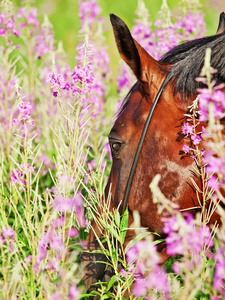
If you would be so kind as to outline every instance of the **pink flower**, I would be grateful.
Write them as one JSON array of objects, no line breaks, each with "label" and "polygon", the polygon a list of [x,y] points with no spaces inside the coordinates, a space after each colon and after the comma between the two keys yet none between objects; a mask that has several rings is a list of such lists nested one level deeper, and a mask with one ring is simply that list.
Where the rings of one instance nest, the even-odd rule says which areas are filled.
[{"label": "pink flower", "polygon": [[183,145],[182,149],[187,155],[189,153],[190,149],[187,145]]},{"label": "pink flower", "polygon": [[19,186],[22,182],[22,184],[26,184],[26,180],[24,180],[24,174],[17,168],[14,172],[13,169],[11,175],[12,185],[18,184]]},{"label": "pink flower", "polygon": [[75,210],[76,206],[76,202],[75,198],[65,198],[60,196],[56,196],[54,202],[54,209],[58,211],[59,212],[73,212]]},{"label": "pink flower", "polygon": [[23,18],[25,15],[27,8],[28,7],[22,7],[18,10],[17,17],[18,18]]},{"label": "pink flower", "polygon": [[0,16],[0,25],[2,23],[3,25],[6,21],[6,17],[7,17],[6,13],[1,13]]},{"label": "pink flower", "polygon": [[126,255],[127,259],[127,261],[131,263],[137,261],[139,256],[139,251],[137,247],[132,247],[127,251]]},{"label": "pink flower", "polygon": [[37,44],[36,49],[35,49],[39,59],[45,54],[55,50],[55,45],[54,47],[55,42],[52,30],[50,29],[52,28],[45,29],[47,28],[42,28],[41,32],[40,33],[37,38]]},{"label": "pink flower", "polygon": [[73,238],[79,236],[79,232],[77,228],[73,227],[72,228],[68,230],[66,234],[67,234],[68,237]]},{"label": "pink flower", "polygon": [[84,84],[90,87],[92,84],[94,80],[93,73],[92,65],[93,64],[90,63],[86,64],[84,68],[80,67],[82,66],[76,66],[73,71],[72,76],[72,78],[74,82],[75,83],[79,82],[81,85]]},{"label": "pink flower", "polygon": [[167,247],[167,253],[171,255],[185,255],[185,253],[190,253],[195,256],[195,263],[197,263],[200,258],[202,249],[206,245],[210,248],[213,244],[209,228],[207,226],[201,227],[195,226],[195,221],[192,215],[188,214],[185,220],[180,220],[178,223],[176,216],[171,216],[173,217],[164,220],[164,231],[167,235],[166,239]]},{"label": "pink flower", "polygon": [[27,165],[27,169],[24,164],[22,164],[20,165],[24,172],[26,172],[26,168],[29,172],[33,173],[35,171],[35,167],[32,167],[28,162]]},{"label": "pink flower", "polygon": [[153,290],[151,289],[156,289],[158,293],[162,293],[163,295],[163,299],[168,299],[169,289],[166,274],[164,270],[159,268],[160,267],[156,267],[154,271],[149,273],[147,277],[138,279],[135,281],[133,292],[136,297],[147,297],[149,291]]},{"label": "pink flower", "polygon": [[174,271],[176,274],[180,274],[181,270],[181,267],[179,262],[174,262],[172,267]]},{"label": "pink flower", "polygon": [[119,74],[117,78],[117,84],[118,86],[117,93],[120,93],[121,91],[124,87],[128,88],[130,85],[130,83],[128,75],[128,70],[127,65],[124,65],[122,69],[122,73],[121,75]]},{"label": "pink flower", "polygon": [[8,29],[14,29],[15,28],[14,21],[13,19],[9,20],[8,20],[5,25],[5,28]]},{"label": "pink flower", "polygon": [[4,237],[0,235],[0,247],[2,247],[5,243],[6,241]]},{"label": "pink flower", "polygon": [[4,228],[2,229],[3,235],[3,237],[8,238],[14,238],[12,237],[16,236],[16,234],[14,230],[10,227],[6,227],[8,228]]},{"label": "pink flower", "polygon": [[79,17],[82,23],[81,22],[81,27],[86,27],[84,26],[91,27],[93,26],[93,22],[96,22],[96,17],[101,13],[101,9],[97,3],[97,1],[95,0],[84,1],[80,0],[79,3],[79,8],[80,6],[79,13]]},{"label": "pink flower", "polygon": [[80,227],[84,228],[85,227],[86,227],[87,222],[84,215],[83,210],[83,209],[80,205],[78,206],[77,207],[76,214],[78,223]]},{"label": "pink flower", "polygon": [[6,33],[6,30],[4,28],[0,28],[0,35],[1,37],[5,37]]},{"label": "pink flower", "polygon": [[16,107],[18,108],[18,109],[23,116],[22,117],[23,120],[27,120],[29,118],[31,111],[32,106],[31,106],[30,102],[24,102]]},{"label": "pink flower", "polygon": [[219,104],[221,104],[222,108],[225,109],[225,93],[220,90],[214,90],[211,97],[212,100]]},{"label": "pink flower", "polygon": [[65,219],[65,218],[61,216],[62,217],[58,217],[55,221],[54,219],[52,226],[53,225],[54,228],[62,227],[64,225]]},{"label": "pink flower", "polygon": [[221,247],[217,249],[215,254],[215,258],[214,258],[216,262],[215,267],[215,273],[213,279],[213,287],[219,291],[224,295],[224,291],[225,275],[225,263],[224,248],[224,244],[222,244],[223,247]]},{"label": "pink flower", "polygon": [[32,261],[32,257],[33,256],[29,255],[24,259],[27,263],[31,263]]},{"label": "pink flower", "polygon": [[193,125],[189,125],[188,121],[187,123],[184,123],[182,128],[182,132],[184,135],[188,135],[193,133],[194,127]]},{"label": "pink flower", "polygon": [[212,95],[209,89],[200,89],[199,99],[200,117],[200,121],[207,121],[209,117],[209,115],[208,117],[209,111],[210,103],[213,103],[213,113],[214,117],[218,120],[224,117],[225,115],[224,111],[225,107],[225,94],[220,90],[216,90],[218,89],[213,90]]},{"label": "pink flower", "polygon": [[121,276],[122,276],[127,279],[128,277],[128,273],[123,269],[122,268],[120,272]]},{"label": "pink flower", "polygon": [[13,124],[15,124],[15,125],[19,123],[19,119],[15,118],[14,120],[13,118]]},{"label": "pink flower", "polygon": [[47,269],[55,271],[59,271],[59,261],[57,260],[52,260],[48,261],[48,262],[45,267],[45,269]]},{"label": "pink flower", "polygon": [[191,135],[191,139],[192,139],[194,145],[195,145],[199,144],[202,140],[202,138],[198,135]]},{"label": "pink flower", "polygon": [[31,25],[30,24],[34,25],[35,28],[37,28],[39,24],[39,21],[37,19],[37,8],[32,7],[30,11],[26,17],[27,23],[27,24]]},{"label": "pink flower", "polygon": [[53,293],[50,298],[50,300],[62,300],[62,295],[58,293]]},{"label": "pink flower", "polygon": [[57,236],[53,236],[50,242],[50,246],[51,248],[60,252],[64,251],[64,247],[62,237]]},{"label": "pink flower", "polygon": [[41,260],[45,259],[47,255],[47,251],[45,246],[42,246],[38,248],[38,257],[37,255],[36,259],[39,264]]},{"label": "pink flower", "polygon": [[74,300],[79,299],[80,293],[76,286],[71,286],[69,290],[69,298],[72,300]]},{"label": "pink flower", "polygon": [[214,191],[218,191],[220,189],[220,185],[218,179],[214,174],[208,181],[208,186],[214,190]]}]

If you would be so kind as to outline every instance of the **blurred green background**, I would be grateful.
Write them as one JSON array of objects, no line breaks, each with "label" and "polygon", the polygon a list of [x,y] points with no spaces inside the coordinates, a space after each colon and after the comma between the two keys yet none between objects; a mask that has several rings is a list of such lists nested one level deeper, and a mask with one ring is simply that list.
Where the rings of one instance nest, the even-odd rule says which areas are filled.
[{"label": "blurred green background", "polygon": [[[80,24],[78,14],[79,9],[78,4],[78,0],[37,0],[32,2],[34,6],[38,7],[39,15],[42,18],[46,14],[48,15],[50,20],[54,27],[56,40],[63,42],[64,49],[68,55],[71,68],[75,65],[76,48],[78,41]],[[108,17],[110,13],[114,13],[123,19],[127,23],[128,27],[132,27],[138,0],[99,0],[99,4],[102,10],[102,16],[106,18],[105,26],[108,33],[106,33],[106,45],[108,45],[109,54],[111,59],[111,67],[114,69],[119,57],[117,53],[111,28]],[[201,0],[202,8],[205,15],[205,22],[206,20],[208,34],[214,34],[217,28],[219,13],[225,10],[225,0]],[[144,0],[145,4],[149,11],[153,24],[157,17],[157,13],[162,5],[162,0]],[[176,13],[179,8],[179,0],[166,0],[171,10],[172,16]],[[20,0],[12,0],[20,7],[24,1]],[[196,0],[190,0],[190,2],[196,3]]]}]

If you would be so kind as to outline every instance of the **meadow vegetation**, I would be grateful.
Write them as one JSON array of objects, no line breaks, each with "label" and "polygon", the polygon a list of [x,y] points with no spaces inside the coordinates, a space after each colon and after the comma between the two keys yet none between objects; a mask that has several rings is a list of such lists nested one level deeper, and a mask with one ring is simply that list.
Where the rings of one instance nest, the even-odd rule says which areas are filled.
[{"label": "meadow vegetation", "polygon": [[[164,231],[167,235],[167,251],[172,257],[163,267],[159,265],[159,258],[152,235],[140,226],[139,215],[135,212],[133,225],[138,236],[120,252],[119,245],[123,244],[127,228],[127,213],[120,222],[119,211],[109,212],[105,204],[105,219],[98,220],[98,215],[94,215],[96,207],[103,197],[105,184],[110,171],[111,155],[107,140],[108,133],[124,95],[136,80],[125,65],[120,64],[116,83],[112,81],[112,73],[104,35],[105,21],[101,14],[101,9],[97,0],[79,0],[79,12],[80,26],[76,51],[77,55],[72,68],[60,42],[55,42],[54,29],[47,16],[40,18],[35,4],[25,0],[24,5],[17,6],[8,0],[1,2],[0,20],[0,117],[1,121],[0,141],[0,299],[88,299],[82,280],[82,268],[78,259],[94,217],[106,229],[105,238],[107,248],[102,247],[102,252],[107,256],[115,274],[107,284],[101,283],[97,292],[101,299],[123,299],[124,293],[129,290],[130,299],[223,299],[225,274],[225,214],[218,201],[225,203],[221,192],[225,185],[225,146],[222,136],[223,127],[220,121],[225,112],[225,95],[221,90],[222,86],[216,86],[210,78],[214,71],[210,66],[210,50],[207,51],[204,68],[198,79],[206,84],[207,88],[200,90],[198,98],[194,102],[183,128],[183,134],[193,140],[194,148],[184,146],[183,151],[192,155],[198,166],[197,171],[204,182],[202,191],[196,185],[196,193],[203,196],[201,213],[194,217],[189,214],[183,215],[162,195],[158,187],[159,176],[149,185],[160,212],[165,207],[174,216],[164,220]],[[132,34],[156,59],[182,41],[200,37],[206,34],[205,20],[197,0],[180,0],[178,14],[172,18],[167,2],[163,1],[154,24],[144,3],[140,0],[136,11]],[[207,225],[211,214],[215,209],[221,215],[222,225],[219,229],[217,224],[210,230]],[[207,150],[199,148],[200,140],[211,137]],[[208,121],[208,126],[198,131],[198,121]],[[211,208],[207,209],[209,198],[213,204]]]}]

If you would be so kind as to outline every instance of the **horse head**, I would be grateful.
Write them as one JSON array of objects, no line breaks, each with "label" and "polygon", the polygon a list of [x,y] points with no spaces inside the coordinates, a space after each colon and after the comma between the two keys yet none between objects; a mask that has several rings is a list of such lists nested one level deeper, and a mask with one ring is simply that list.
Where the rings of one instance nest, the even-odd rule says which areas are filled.
[{"label": "horse head", "polygon": [[[182,127],[185,121],[185,114],[197,95],[197,88],[201,87],[201,83],[195,80],[199,75],[203,66],[206,48],[212,48],[212,67],[218,70],[214,77],[217,83],[225,82],[225,13],[220,15],[220,21],[216,35],[184,43],[174,48],[167,53],[157,62],[138,42],[134,40],[127,26],[121,19],[114,15],[110,15],[116,43],[121,57],[130,68],[136,77],[137,81],[128,94],[121,107],[116,120],[109,134],[109,142],[113,159],[111,171],[105,191],[105,198],[111,197],[110,209],[117,208],[122,212],[124,198],[131,169],[142,133],[144,127],[155,98],[166,77],[167,82],[155,109],[140,152],[128,199],[129,224],[133,223],[133,211],[137,210],[140,215],[141,225],[147,228],[152,232],[156,232],[164,238],[162,217],[169,214],[164,210],[160,216],[157,211],[157,206],[153,202],[152,195],[149,186],[156,174],[161,174],[159,186],[166,198],[178,205],[180,210],[188,210],[194,214],[200,209],[192,177],[201,190],[201,179],[196,171],[195,161],[181,150],[184,144],[191,146],[191,140],[187,141],[182,132]],[[84,280],[87,286],[98,280],[102,280],[105,274],[105,264],[94,263],[95,260],[106,260],[102,255],[82,253],[82,259],[85,263],[87,271]],[[87,250],[91,251],[99,248],[96,236],[100,237],[101,233],[94,220],[87,241]],[[165,251],[165,244],[160,244],[159,249],[162,254],[162,261],[165,261],[168,257]],[[128,230],[125,244],[134,236],[132,230]],[[211,219],[212,223],[219,217],[215,213]],[[100,206],[97,211],[101,214]]]}]

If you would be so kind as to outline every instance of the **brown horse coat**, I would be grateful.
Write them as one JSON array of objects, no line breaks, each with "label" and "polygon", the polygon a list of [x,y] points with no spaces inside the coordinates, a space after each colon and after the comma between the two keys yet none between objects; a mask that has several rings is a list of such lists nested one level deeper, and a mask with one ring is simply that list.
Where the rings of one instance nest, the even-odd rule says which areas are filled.
[{"label": "brown horse coat", "polygon": [[[133,39],[129,30],[123,21],[115,15],[111,15],[111,22],[113,27],[116,43],[121,57],[131,69],[137,78],[137,82],[131,90],[128,99],[124,104],[109,135],[109,142],[112,150],[113,162],[111,171],[105,191],[105,198],[109,197],[109,189],[111,198],[111,208],[120,206],[123,199],[128,177],[145,122],[155,97],[167,74],[174,64],[174,70],[171,74],[171,79],[167,85],[154,112],[140,155],[132,185],[128,203],[130,225],[133,221],[132,213],[135,209],[139,212],[142,226],[165,237],[161,217],[168,214],[165,210],[160,216],[157,211],[157,207],[153,202],[149,185],[156,174],[161,174],[159,186],[165,197],[183,209],[189,209],[193,213],[198,212],[199,204],[191,178],[193,178],[201,190],[201,181],[196,171],[195,161],[182,151],[182,146],[188,143],[191,147],[191,141],[187,141],[182,133],[182,126],[185,121],[184,114],[188,111],[188,107],[197,96],[198,83],[194,80],[200,73],[204,60],[205,50],[208,46],[212,48],[212,63],[214,68],[218,69],[218,75],[216,79],[218,83],[225,82],[225,14],[222,12],[216,36],[185,43],[173,49],[158,62],[154,59]],[[84,282],[87,287],[99,280],[107,280],[107,275],[104,264],[93,262],[106,260],[103,255],[83,252],[81,258],[86,268]],[[102,233],[94,221],[87,240],[87,246],[85,250],[91,251],[99,248],[96,236],[100,237]],[[166,260],[168,256],[165,251],[165,244],[160,244],[159,249],[162,254],[162,261]],[[128,230],[125,243],[132,238],[133,232]],[[214,222],[219,217],[215,213],[210,222]],[[222,53],[217,51],[219,46],[224,47]],[[101,205],[98,210],[101,216]],[[189,65],[188,69],[182,67]],[[185,88],[185,93],[181,90]]]}]

